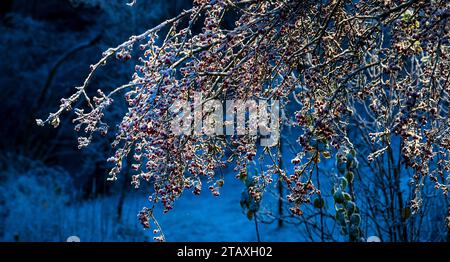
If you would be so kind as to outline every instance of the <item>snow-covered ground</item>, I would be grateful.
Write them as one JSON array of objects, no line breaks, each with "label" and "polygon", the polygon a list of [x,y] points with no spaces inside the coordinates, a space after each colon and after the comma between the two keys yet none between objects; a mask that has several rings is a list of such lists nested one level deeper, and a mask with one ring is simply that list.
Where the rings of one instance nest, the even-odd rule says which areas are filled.
[{"label": "snow-covered ground", "polygon": [[[243,211],[239,204],[241,193],[243,187],[241,182],[230,176],[221,191],[220,197],[214,197],[208,191],[199,196],[195,196],[187,192],[176,204],[175,208],[165,215],[158,216],[160,222],[165,232],[168,241],[257,241],[254,221],[249,221]],[[287,225],[280,228],[274,223],[270,225],[259,223],[260,236],[262,241],[298,241],[302,239],[299,234],[293,226]]]},{"label": "snow-covered ground", "polygon": [[[41,172],[55,174],[51,175],[22,174],[6,188],[2,188],[2,197],[7,200],[3,209],[6,218],[1,223],[2,234],[0,241],[64,241],[71,236],[77,236],[83,241],[152,241],[153,235],[152,230],[144,230],[137,219],[138,212],[145,206],[149,206],[147,195],[144,191],[134,191],[131,187],[123,205],[122,219],[117,219],[118,194],[80,202],[71,201],[65,188],[49,190],[56,187],[52,184],[52,180],[56,183],[66,175],[46,169]],[[162,214],[160,209],[154,212],[165,234],[168,241],[257,241],[254,221],[249,221],[240,206],[239,202],[243,186],[241,182],[230,176],[225,181],[220,197],[215,197],[205,188],[200,196],[193,195],[190,191],[186,191],[182,197],[175,202],[175,208],[166,214]],[[262,241],[297,241],[302,239],[294,226],[288,225],[280,228],[274,223],[269,225],[265,224],[259,224],[260,235]]]}]

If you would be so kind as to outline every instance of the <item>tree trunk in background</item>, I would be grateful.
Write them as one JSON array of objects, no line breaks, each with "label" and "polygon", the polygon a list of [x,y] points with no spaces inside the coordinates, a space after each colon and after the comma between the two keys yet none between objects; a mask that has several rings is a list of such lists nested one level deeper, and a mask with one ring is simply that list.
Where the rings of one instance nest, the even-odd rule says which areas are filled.
[{"label": "tree trunk in background", "polygon": [[129,186],[131,181],[130,179],[131,175],[132,155],[131,152],[127,157],[126,162],[126,166],[124,172],[122,176],[122,182],[117,207],[117,222],[120,224],[122,221],[123,207],[126,195],[127,190],[129,190]]},{"label": "tree trunk in background", "polygon": [[[283,213],[283,196],[284,198],[283,191],[283,186],[281,180],[279,180],[278,183],[278,192],[279,196],[278,201],[278,225],[280,228],[283,224],[283,217],[282,219]],[[283,169],[282,147],[282,138],[280,137],[278,149],[278,157],[279,157],[278,161],[278,165],[281,170]]]}]

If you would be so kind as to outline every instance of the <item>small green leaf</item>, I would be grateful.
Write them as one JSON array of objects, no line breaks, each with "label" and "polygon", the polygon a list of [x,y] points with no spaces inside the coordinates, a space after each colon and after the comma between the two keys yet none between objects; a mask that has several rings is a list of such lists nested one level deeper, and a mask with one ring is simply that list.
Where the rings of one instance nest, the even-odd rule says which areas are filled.
[{"label": "small green leaf", "polygon": [[347,187],[348,183],[347,179],[345,177],[341,177],[339,178],[340,184],[342,189],[345,189]]},{"label": "small green leaf", "polygon": [[313,206],[316,208],[323,208],[325,203],[325,202],[323,198],[316,198],[315,200],[314,198]]},{"label": "small green leaf", "polygon": [[348,214],[353,214],[356,210],[356,205],[353,201],[349,201],[346,203],[346,207]]},{"label": "small green leaf", "polygon": [[350,201],[351,199],[351,198],[350,194],[349,194],[345,192],[344,191],[343,196],[346,201]]},{"label": "small green leaf", "polygon": [[345,212],[345,209],[344,209],[342,204],[335,204],[334,207],[337,213],[338,212]]},{"label": "small green leaf", "polygon": [[361,222],[361,218],[359,214],[355,213],[351,215],[350,219],[350,223],[356,226],[359,226]]},{"label": "small green leaf", "polygon": [[334,201],[339,204],[342,204],[344,201],[344,195],[342,191],[340,190],[336,191],[333,195]]},{"label": "small green leaf", "polygon": [[350,229],[350,234],[351,238],[355,240],[359,238],[361,233],[359,227],[357,226],[351,226]]},{"label": "small green leaf", "polygon": [[247,213],[247,217],[250,221],[251,220],[253,219],[253,215],[254,215],[252,211],[248,211]]},{"label": "small green leaf", "polygon": [[354,173],[351,171],[349,171],[345,176],[348,182],[349,183],[353,183],[354,177]]},{"label": "small green leaf", "polygon": [[335,216],[335,218],[338,223],[343,226],[346,225],[346,216],[344,212],[337,212]]}]

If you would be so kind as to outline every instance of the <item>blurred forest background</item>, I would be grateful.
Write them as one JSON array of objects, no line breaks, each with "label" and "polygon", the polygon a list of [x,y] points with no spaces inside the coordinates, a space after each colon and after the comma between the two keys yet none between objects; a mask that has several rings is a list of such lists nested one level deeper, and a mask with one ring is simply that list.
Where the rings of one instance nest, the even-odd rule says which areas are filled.
[{"label": "blurred forest background", "polygon": [[[0,113],[3,119],[0,128],[0,241],[64,241],[70,236],[78,236],[83,241],[152,241],[152,231],[144,231],[135,216],[143,206],[148,205],[146,187],[136,190],[130,186],[130,178],[126,170],[115,183],[106,181],[108,166],[106,160],[111,153],[109,139],[95,139],[94,144],[83,150],[78,150],[75,132],[67,115],[58,129],[36,127],[34,119],[43,117],[57,108],[61,97],[66,97],[87,75],[90,64],[96,62],[107,48],[121,43],[133,34],[138,34],[191,6],[190,0],[139,0],[134,7],[129,7],[126,0],[1,0],[0,5],[0,76],[1,98]],[[362,191],[367,199],[378,199],[379,205],[364,207],[365,198],[359,200],[362,207],[364,237],[377,235],[384,241],[445,241],[449,238],[445,223],[448,201],[432,188],[424,198],[424,208],[413,217],[408,209],[395,211],[398,196],[406,203],[409,193],[407,176],[402,180],[380,179],[375,175],[382,171],[365,168],[362,164],[358,175],[368,179],[358,180],[357,190]],[[234,177],[230,168],[226,174],[225,184],[218,199],[205,191],[199,198],[187,191],[168,214],[156,214],[168,241],[257,241],[255,223],[247,218],[239,203],[244,185]],[[287,204],[280,199],[284,189],[275,186],[267,192],[259,216],[258,224],[261,241],[335,241],[344,240],[334,219],[331,193],[324,193],[325,205],[323,210],[308,206],[304,216],[295,218],[289,215]],[[90,87],[106,89],[116,87],[129,81],[135,64],[115,61],[99,71]],[[283,130],[283,155],[290,160],[295,153],[295,135],[289,130]],[[117,121],[126,108],[117,106],[107,117]],[[333,174],[334,162],[320,164],[323,174]],[[400,227],[397,221],[408,221]],[[325,177],[321,184],[328,184]],[[291,163],[284,163],[286,169]],[[323,192],[330,192],[324,187]],[[380,194],[387,190],[388,194]]]}]

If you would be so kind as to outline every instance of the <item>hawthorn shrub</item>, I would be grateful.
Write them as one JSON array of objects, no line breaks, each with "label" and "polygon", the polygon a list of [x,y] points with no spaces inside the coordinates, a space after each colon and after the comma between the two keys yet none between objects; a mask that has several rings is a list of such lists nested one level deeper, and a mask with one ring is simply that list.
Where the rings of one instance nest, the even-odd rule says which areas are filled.
[{"label": "hawthorn shrub", "polygon": [[[153,204],[162,203],[166,212],[173,208],[173,202],[188,189],[199,195],[205,177],[213,194],[218,195],[223,182],[219,169],[232,164],[238,177],[247,182],[248,202],[257,206],[267,186],[275,181],[286,187],[291,214],[302,216],[302,206],[311,202],[320,209],[324,204],[314,178],[320,159],[335,158],[336,182],[332,187],[336,220],[350,241],[362,240],[360,209],[355,201],[354,183],[365,178],[356,171],[361,170],[359,162],[364,161],[366,167],[387,166],[397,182],[407,174],[413,193],[406,202],[400,195],[393,209],[397,212],[417,213],[421,209],[423,185],[430,183],[445,196],[449,194],[449,173],[450,125],[448,120],[449,64],[449,25],[450,5],[447,1],[395,0],[329,1],[264,0],[194,0],[192,8],[104,52],[102,58],[91,66],[91,71],[82,85],[68,98],[63,98],[59,109],[43,120],[37,119],[37,125],[50,124],[57,127],[64,112],[73,110],[76,115],[73,121],[80,136],[78,140],[80,148],[88,146],[97,132],[105,136],[110,126],[103,121],[105,112],[122,92],[128,105],[128,111],[117,126],[112,146],[117,150],[109,160],[113,165],[108,178],[115,181],[128,154],[134,158],[132,184],[137,187],[143,181],[151,182],[153,188],[149,199]],[[282,112],[290,104],[295,103],[296,114],[283,116],[279,124],[294,126],[301,134],[297,140],[300,149],[292,160],[293,170],[282,168],[278,159],[282,159],[279,141],[275,146],[259,148],[255,142],[259,138],[250,134],[237,136],[176,135],[171,132],[171,104],[180,99],[191,100],[200,91],[205,100],[279,100]],[[94,94],[88,87],[96,72],[113,58],[125,61],[133,59],[134,49],[141,50],[131,81],[118,87],[100,89]],[[159,235],[160,229],[150,207],[141,211],[139,218],[146,229],[154,222]],[[259,173],[250,176],[249,167],[255,161],[270,161]],[[232,28],[224,27],[224,19],[234,19]],[[356,147],[358,140],[364,140],[365,148]],[[165,241],[162,233],[154,239]],[[407,236],[399,231],[399,240]],[[350,135],[358,129],[361,135]]]}]

